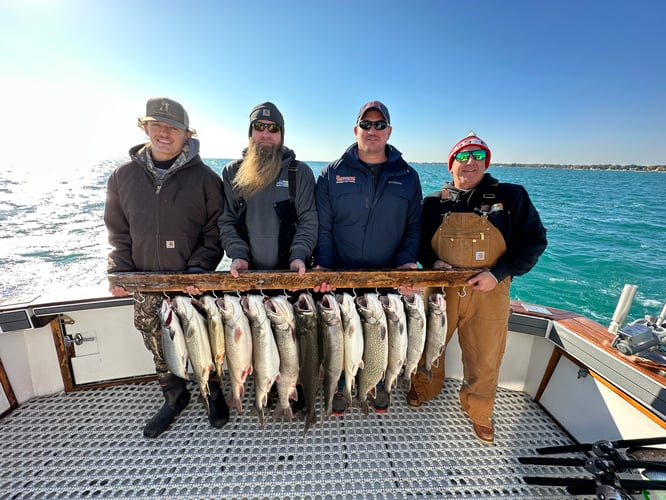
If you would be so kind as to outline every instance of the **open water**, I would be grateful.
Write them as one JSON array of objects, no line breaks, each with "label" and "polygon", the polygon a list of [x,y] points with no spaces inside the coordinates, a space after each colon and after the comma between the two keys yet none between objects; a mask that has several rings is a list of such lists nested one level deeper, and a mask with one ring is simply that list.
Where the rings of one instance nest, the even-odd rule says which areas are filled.
[{"label": "open water", "polygon": [[[492,166],[490,172],[501,181],[519,183],[526,187],[548,230],[549,246],[537,265],[529,274],[515,279],[512,288],[512,299],[580,312],[606,325],[610,320],[625,282],[638,285],[638,292],[628,319],[639,319],[647,314],[657,316],[666,298],[666,226],[662,215],[664,194],[666,190],[666,174],[653,172],[574,170]],[[106,256],[109,250],[103,221],[106,181],[111,171],[124,158],[115,158],[91,164],[69,165],[10,165],[0,170],[0,301],[13,297],[32,297],[44,292],[60,291],[72,287],[106,287]],[[444,164],[414,164],[421,177],[424,194],[438,190],[450,174]],[[219,173],[228,160],[214,159],[206,162]],[[326,162],[309,162],[316,175]],[[229,267],[226,258],[219,268]]]}]

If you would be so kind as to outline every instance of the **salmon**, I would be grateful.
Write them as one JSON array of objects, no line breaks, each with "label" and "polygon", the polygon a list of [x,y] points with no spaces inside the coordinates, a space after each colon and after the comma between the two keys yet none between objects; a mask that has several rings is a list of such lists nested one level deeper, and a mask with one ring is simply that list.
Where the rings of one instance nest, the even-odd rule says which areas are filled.
[{"label": "salmon", "polygon": [[404,380],[408,391],[411,387],[411,377],[416,373],[419,362],[423,353],[426,336],[426,317],[422,295],[417,294],[403,296],[407,322],[407,327],[408,345],[407,356],[404,367]]},{"label": "salmon", "polygon": [[252,337],[249,322],[242,309],[240,302],[240,297],[230,294],[226,294],[216,300],[224,321],[225,345],[225,354],[228,371],[231,382],[231,397],[228,401],[229,407],[234,407],[239,415],[243,413],[242,401],[245,391],[245,384],[247,376],[252,374]]},{"label": "salmon", "polygon": [[322,356],[323,382],[323,409],[321,418],[322,422],[331,415],[333,398],[344,367],[344,344],[342,322],[339,304],[333,294],[328,293],[317,303],[320,325],[320,335]]},{"label": "salmon", "polygon": [[182,323],[190,362],[192,366],[193,373],[208,412],[210,412],[208,405],[208,397],[209,393],[208,382],[211,372],[215,371],[215,366],[212,360],[211,350],[205,318],[195,308],[190,297],[179,295],[173,299],[175,310],[180,318]]},{"label": "salmon", "polygon": [[280,360],[276,342],[272,330],[264,305],[264,297],[256,294],[245,295],[241,300],[241,305],[250,323],[252,338],[252,348],[253,376],[255,384],[255,405],[259,418],[260,425],[264,426],[264,409],[267,405],[268,394],[274,382],[279,379],[279,368]]},{"label": "salmon", "polygon": [[321,369],[321,361],[319,345],[318,320],[314,298],[308,293],[301,293],[297,301],[294,305],[294,310],[300,357],[301,377],[306,407],[304,431],[304,436],[312,425],[317,422],[316,405],[322,378]]},{"label": "salmon", "polygon": [[184,334],[180,320],[174,309],[172,301],[166,297],[162,302],[160,313],[162,346],[164,357],[171,373],[182,379],[190,380],[190,376],[187,370],[188,357],[187,346]]},{"label": "salmon", "polygon": [[385,378],[385,388],[389,392],[396,386],[398,378],[406,360],[407,355],[408,343],[406,317],[403,302],[400,295],[395,293],[391,293],[380,297],[380,299],[387,319],[388,337],[388,360]]},{"label": "salmon", "polygon": [[264,302],[265,309],[271,324],[278,350],[280,360],[279,369],[279,381],[277,382],[278,404],[273,414],[273,419],[293,420],[293,414],[290,404],[290,400],[298,401],[298,393],[296,387],[299,379],[300,369],[298,341],[293,308],[286,295],[281,295],[270,298]]},{"label": "salmon", "polygon": [[340,309],[343,327],[344,345],[344,374],[345,380],[344,395],[350,407],[352,406],[353,402],[352,400],[356,377],[359,369],[363,367],[363,359],[364,343],[361,319],[358,313],[354,299],[349,293],[337,294],[336,299],[340,305]]}]

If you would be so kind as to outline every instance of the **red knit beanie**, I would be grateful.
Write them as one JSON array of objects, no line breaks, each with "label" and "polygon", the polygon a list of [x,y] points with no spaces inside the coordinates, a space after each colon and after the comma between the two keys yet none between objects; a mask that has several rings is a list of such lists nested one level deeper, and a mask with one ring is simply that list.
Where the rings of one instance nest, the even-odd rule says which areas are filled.
[{"label": "red knit beanie", "polygon": [[484,150],[487,152],[485,163],[486,170],[490,164],[491,156],[491,152],[487,144],[472,131],[468,135],[456,143],[451,150],[448,157],[448,168],[451,172],[455,154],[464,148],[471,145],[480,147],[478,148]]}]

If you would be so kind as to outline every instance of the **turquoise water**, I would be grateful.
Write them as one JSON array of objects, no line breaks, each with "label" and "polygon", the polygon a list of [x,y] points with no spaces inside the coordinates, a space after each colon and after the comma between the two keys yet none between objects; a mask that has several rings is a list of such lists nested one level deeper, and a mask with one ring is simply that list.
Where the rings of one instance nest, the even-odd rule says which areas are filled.
[{"label": "turquoise water", "polygon": [[[549,246],[537,265],[529,274],[515,279],[512,288],[512,298],[580,312],[604,324],[609,322],[624,284],[631,283],[639,286],[629,319],[658,314],[666,298],[666,227],[661,214],[666,178],[664,173],[549,169],[492,166],[490,172],[502,181],[520,183],[526,187],[548,230]],[[105,285],[105,270],[108,248],[102,216],[108,175],[123,158],[105,160],[94,165],[52,166],[30,169],[11,165],[0,172],[0,300],[11,296],[32,294],[77,286]],[[412,164],[419,172],[425,194],[438,190],[450,174],[443,164]],[[228,160],[206,160],[218,173]],[[311,167],[317,174],[326,163],[310,162]]]}]

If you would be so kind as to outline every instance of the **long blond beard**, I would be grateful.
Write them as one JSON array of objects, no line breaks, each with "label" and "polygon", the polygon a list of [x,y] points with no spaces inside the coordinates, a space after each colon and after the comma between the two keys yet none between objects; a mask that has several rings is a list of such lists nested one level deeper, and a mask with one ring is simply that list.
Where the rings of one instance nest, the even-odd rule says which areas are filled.
[{"label": "long blond beard", "polygon": [[250,143],[245,156],[236,174],[233,182],[235,188],[239,195],[245,198],[250,198],[263,190],[273,182],[279,174],[281,166],[282,150],[281,145],[276,145],[272,147],[262,146],[250,139]]}]

